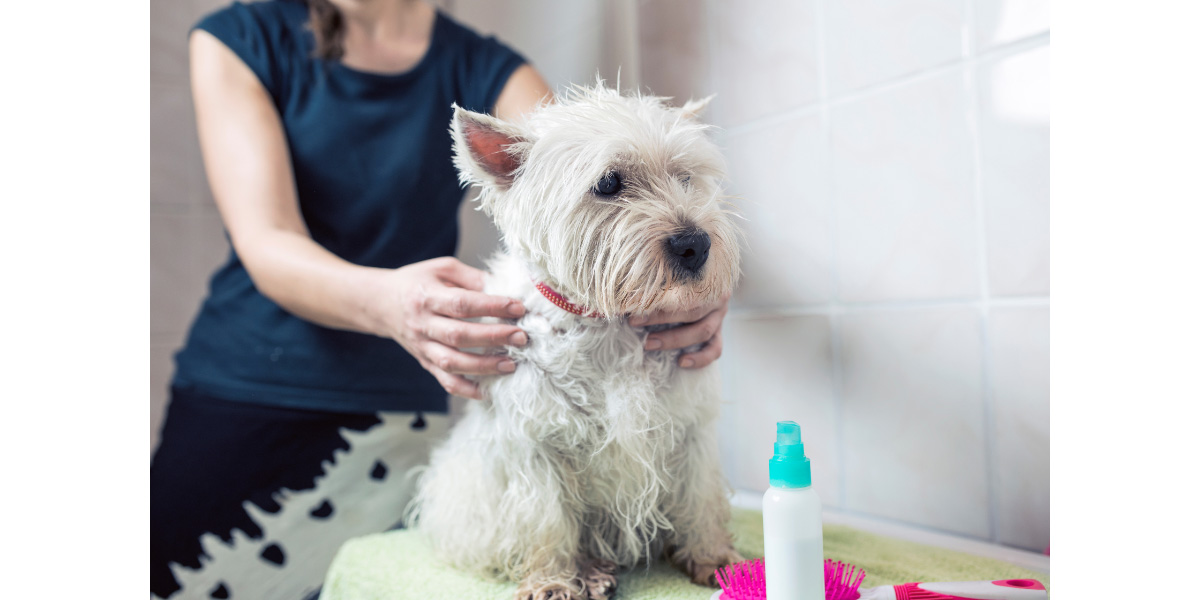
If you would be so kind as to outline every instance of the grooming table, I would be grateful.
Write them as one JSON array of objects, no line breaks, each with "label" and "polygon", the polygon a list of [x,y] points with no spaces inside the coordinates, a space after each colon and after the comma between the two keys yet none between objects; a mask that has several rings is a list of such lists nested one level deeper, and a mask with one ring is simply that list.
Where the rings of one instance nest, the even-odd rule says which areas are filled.
[{"label": "grooming table", "polygon": [[[484,580],[458,571],[437,561],[424,541],[412,531],[397,530],[353,539],[345,543],[336,556],[325,579],[321,600],[511,600],[515,596],[516,583]],[[824,528],[824,557],[851,563],[867,570],[864,587],[919,581],[963,581],[1031,578],[1041,580],[1049,589],[1049,576],[999,561],[876,535],[843,526],[825,523]],[[640,567],[621,574],[619,588],[614,600],[650,599],[675,600],[708,600],[715,589],[694,585],[682,574],[660,560],[650,568]],[[762,516],[758,511],[734,509],[731,526],[737,550],[747,558],[761,557],[763,553]]]}]

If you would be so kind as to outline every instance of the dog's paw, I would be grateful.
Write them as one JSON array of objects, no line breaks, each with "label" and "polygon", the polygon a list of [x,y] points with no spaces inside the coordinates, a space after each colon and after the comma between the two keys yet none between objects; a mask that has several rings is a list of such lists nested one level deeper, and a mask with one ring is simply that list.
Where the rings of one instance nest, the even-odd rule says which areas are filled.
[{"label": "dog's paw", "polygon": [[583,565],[582,576],[584,586],[587,591],[589,600],[607,600],[616,592],[618,585],[618,580],[617,576],[618,566],[613,562],[600,559],[594,559]]},{"label": "dog's paw", "polygon": [[527,580],[521,584],[516,594],[516,600],[589,600],[586,596],[582,595],[580,589],[560,582],[533,582]]},{"label": "dog's paw", "polygon": [[719,587],[715,575],[716,570],[727,565],[743,561],[743,557],[730,545],[714,553],[707,553],[701,556],[689,556],[685,553],[672,549],[667,552],[667,558],[674,565],[689,576],[694,584],[712,587]]}]

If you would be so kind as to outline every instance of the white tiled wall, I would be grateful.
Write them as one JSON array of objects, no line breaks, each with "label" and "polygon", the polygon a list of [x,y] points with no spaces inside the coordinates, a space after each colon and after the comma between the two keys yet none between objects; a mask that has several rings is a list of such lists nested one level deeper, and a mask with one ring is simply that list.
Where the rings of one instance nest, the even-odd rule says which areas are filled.
[{"label": "white tiled wall", "polygon": [[831,97],[956,61],[962,57],[964,28],[968,3],[961,0],[919,0],[889,1],[867,0],[818,1],[822,14],[828,89]]},{"label": "white tiled wall", "polygon": [[[1039,550],[1049,543],[1048,404],[1048,328],[1049,18],[1045,0],[746,0],[617,0],[502,2],[487,0],[443,0],[438,4],[471,26],[497,35],[529,57],[553,85],[591,81],[596,73],[634,85],[681,99],[717,93],[709,118],[719,125],[750,239],[743,282],[726,323],[722,461],[735,487],[764,490],[774,420],[800,421],[821,496],[829,507]],[[186,76],[186,32],[191,23],[224,0],[154,0],[152,7],[152,186],[151,445],[155,444],[171,360],[226,244],[201,171]],[[475,265],[495,247],[495,234],[483,217],[464,206],[461,258]]]},{"label": "white tiled wall", "polygon": [[974,306],[856,312],[839,317],[843,449],[845,453],[845,506],[849,509],[982,537],[989,535],[987,470],[980,317]]},{"label": "white tiled wall", "polygon": [[[735,487],[765,490],[774,420],[798,420],[816,469],[814,483],[828,507],[1036,550],[1049,545],[1048,197],[1049,187],[1049,15],[1046,0],[798,0],[790,2],[645,1],[640,4],[642,85],[660,94],[684,97],[718,93],[710,118],[718,125],[749,236],[743,280],[726,323],[727,350],[721,363],[728,403],[722,415],[722,461]],[[693,30],[670,27],[677,20]]]},{"label": "white tiled wall", "polygon": [[1049,309],[1045,307],[1006,307],[993,310],[989,321],[987,352],[991,366],[993,419],[990,425],[994,448],[991,458],[995,499],[996,532],[999,541],[1017,546],[1037,547],[1049,540],[1049,520],[1044,518],[1049,510],[1049,423],[1049,407],[1046,399],[1049,394]]}]

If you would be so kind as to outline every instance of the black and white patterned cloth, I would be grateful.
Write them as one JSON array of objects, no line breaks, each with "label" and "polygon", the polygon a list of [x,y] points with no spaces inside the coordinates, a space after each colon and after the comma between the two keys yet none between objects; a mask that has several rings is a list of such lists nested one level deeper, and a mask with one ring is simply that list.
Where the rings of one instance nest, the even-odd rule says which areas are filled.
[{"label": "black and white patterned cloth", "polygon": [[447,415],[423,413],[380,413],[373,415],[350,415],[231,402],[176,388],[172,395],[160,442],[151,462],[151,593],[154,598],[190,598],[301,599],[317,597],[327,568],[341,544],[349,538],[399,527],[402,513],[415,488],[411,468],[427,463],[431,445],[444,437],[450,423]]}]

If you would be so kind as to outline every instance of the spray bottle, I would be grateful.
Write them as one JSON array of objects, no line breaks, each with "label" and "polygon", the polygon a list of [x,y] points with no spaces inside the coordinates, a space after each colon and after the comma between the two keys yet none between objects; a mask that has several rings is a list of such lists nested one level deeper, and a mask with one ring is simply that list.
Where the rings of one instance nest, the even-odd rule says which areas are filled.
[{"label": "spray bottle", "polygon": [[769,600],[823,600],[825,596],[821,515],[821,502],[811,484],[811,469],[809,461],[805,455],[799,425],[791,421],[777,422],[777,438],[769,465],[769,478],[770,486],[764,496],[763,509],[766,593]]}]

